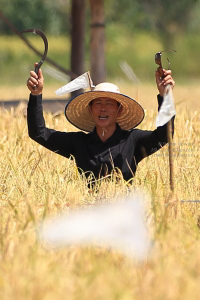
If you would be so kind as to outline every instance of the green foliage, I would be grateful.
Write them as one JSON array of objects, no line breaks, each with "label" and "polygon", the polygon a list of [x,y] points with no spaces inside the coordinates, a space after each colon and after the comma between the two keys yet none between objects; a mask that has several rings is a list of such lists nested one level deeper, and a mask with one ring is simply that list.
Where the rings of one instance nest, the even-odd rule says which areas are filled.
[{"label": "green foliage", "polygon": [[188,23],[190,22],[191,13],[195,5],[194,0],[180,0],[172,1],[168,0],[162,1],[162,5],[159,0],[143,0],[144,8],[155,20],[155,25],[163,42],[164,47],[169,40],[173,48],[174,41],[174,35],[184,30],[188,27]]},{"label": "green foliage", "polygon": [[141,4],[140,1],[134,0],[122,0],[120,1],[112,1],[111,5],[111,9],[109,11],[109,15],[107,12],[107,22],[112,22],[120,24],[127,26],[128,31],[129,30],[140,29],[150,30],[154,29],[154,25],[153,21],[151,17],[148,13],[146,13]]},{"label": "green foliage", "polygon": [[[63,3],[59,1],[34,0],[2,0],[0,5],[0,9],[4,14],[12,23],[18,30],[22,30],[26,28],[39,28],[44,31],[53,34],[58,34],[64,31],[69,31],[70,25],[70,19],[69,14],[70,12],[69,5]],[[0,31],[7,34],[11,33],[9,28],[0,19]]]},{"label": "green foliage", "polygon": [[188,28],[188,26],[192,19],[192,14],[195,9],[197,4],[192,0],[178,0],[174,1],[168,0],[163,1],[157,0],[121,0],[112,2],[113,9],[112,14],[108,16],[108,20],[112,20],[114,22],[119,22],[127,26],[127,30],[135,30],[140,29],[149,31],[155,30],[157,31],[164,46],[164,48],[168,42],[173,46],[174,40],[174,35]]},{"label": "green foliage", "polygon": [[[132,31],[144,30],[149,31],[155,30],[159,34],[162,43],[166,44],[166,40],[170,40],[170,44],[174,42],[174,35],[183,30],[199,30],[200,24],[198,21],[200,8],[199,2],[194,0],[178,0],[174,1],[168,0],[163,1],[157,0],[104,0],[106,19],[107,24],[113,23],[116,25],[122,24],[121,25],[126,26],[127,30]],[[60,0],[56,1],[52,0],[1,0],[0,9],[11,22],[20,30],[31,27],[37,27],[50,34],[70,34],[70,15],[71,1],[69,0],[64,1]],[[90,10],[89,1],[85,0],[86,29],[89,30],[90,18]],[[10,34],[10,31],[7,26],[0,19],[0,31],[3,33]],[[196,15],[196,22],[194,22],[194,18]]]},{"label": "green foliage", "polygon": [[[163,63],[167,65],[166,57],[170,57],[171,67],[175,76],[182,79],[199,77],[199,70],[196,62],[198,58],[200,45],[199,33],[200,23],[200,1],[196,2],[192,0],[177,0],[173,2],[169,0],[164,1],[152,0],[104,0],[106,17],[106,58],[107,78],[126,78],[119,66],[120,62],[124,60],[131,66],[138,77],[142,80],[153,80],[155,68],[154,57],[155,53],[162,50],[173,48],[177,50],[177,53],[171,53],[163,54]],[[0,5],[0,9],[19,30],[30,27],[34,27],[39,28],[47,34],[49,41],[49,49],[48,56],[66,68],[70,69],[70,41],[69,37],[70,31],[70,11],[71,1],[35,0],[1,0]],[[25,45],[23,50],[20,47],[23,43],[16,38],[7,40],[2,37],[0,44],[0,58],[1,70],[0,79],[2,84],[11,80],[17,84],[24,81],[24,74],[28,74],[34,62],[38,60],[38,56],[33,54]],[[90,42],[90,25],[89,2],[85,0],[86,8],[85,55],[85,70],[90,70],[89,46]],[[9,27],[0,20],[0,33],[10,33]],[[38,41],[34,42],[34,37],[31,36],[31,41],[39,50],[43,49],[43,45],[41,40],[41,49]],[[66,38],[56,39],[56,35],[62,35],[69,36],[65,44]],[[54,80],[49,78],[47,81]],[[16,72],[18,73],[17,79]]]}]

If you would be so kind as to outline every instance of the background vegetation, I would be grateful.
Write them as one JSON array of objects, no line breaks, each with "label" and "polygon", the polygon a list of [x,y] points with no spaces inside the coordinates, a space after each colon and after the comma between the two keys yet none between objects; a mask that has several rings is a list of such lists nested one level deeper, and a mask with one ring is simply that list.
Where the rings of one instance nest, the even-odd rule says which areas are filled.
[{"label": "background vegetation", "polygon": [[[167,57],[170,59],[172,70],[177,83],[186,83],[200,78],[198,61],[200,46],[199,29],[200,31],[200,2],[190,0],[185,1],[177,0],[176,3],[169,1],[164,1],[161,6],[160,1],[154,0],[149,1],[127,0],[119,1],[105,0],[106,28],[106,57],[107,79],[112,81],[115,77],[124,79],[126,78],[119,65],[121,61],[127,61],[141,81],[153,81],[155,68],[154,57],[156,52],[168,49],[176,49],[178,53],[170,52],[163,54],[163,61],[164,67],[168,68]],[[18,30],[22,30],[26,28],[33,27],[39,28],[45,32],[49,40],[49,51],[48,56],[67,69],[70,69],[70,6],[71,1],[32,1],[16,0],[12,1],[2,0],[0,6],[5,16],[11,20]],[[33,65],[39,58],[28,49],[19,38],[12,36],[12,32],[2,20],[0,22],[0,63],[1,67],[0,74],[0,80],[2,85],[7,85],[10,81],[14,85],[24,84],[28,74]],[[85,1],[86,6],[85,41],[85,71],[90,69],[89,47],[90,31],[90,14],[88,1]],[[29,34],[25,37],[30,37],[30,41],[42,52],[44,46],[40,40]],[[46,84],[51,84],[55,81],[46,75]]]},{"label": "background vegetation", "polygon": [[[154,60],[155,53],[162,49],[162,45],[154,33],[150,34],[141,31],[134,34],[127,33],[125,28],[119,27],[112,25],[107,31],[106,58],[107,80],[121,79],[127,81],[128,79],[120,67],[120,63],[125,61],[130,65],[141,82],[154,81],[154,75],[156,67]],[[13,87],[24,84],[29,75],[29,71],[33,68],[34,63],[41,59],[31,51],[18,37],[8,36],[0,36],[0,58],[1,68],[0,75],[1,85],[8,85],[12,84]],[[199,69],[197,59],[199,55],[200,39],[199,35],[195,34],[186,34],[177,38],[175,45],[176,52],[167,52],[162,54],[163,67],[168,68],[167,58],[169,58],[174,77],[177,83],[182,84],[188,84],[199,79]],[[69,37],[59,36],[49,36],[49,49],[48,56],[55,61],[67,69],[70,69],[70,41]],[[39,50],[43,50],[43,43],[41,39],[31,35],[29,38],[31,42]],[[53,77],[45,73],[45,84],[50,84],[61,85],[60,81]],[[90,70],[89,50],[87,52],[85,62],[85,70]],[[50,64],[45,62],[43,69]],[[87,39],[85,48],[89,48]],[[67,78],[64,79],[63,82],[67,82]]]}]

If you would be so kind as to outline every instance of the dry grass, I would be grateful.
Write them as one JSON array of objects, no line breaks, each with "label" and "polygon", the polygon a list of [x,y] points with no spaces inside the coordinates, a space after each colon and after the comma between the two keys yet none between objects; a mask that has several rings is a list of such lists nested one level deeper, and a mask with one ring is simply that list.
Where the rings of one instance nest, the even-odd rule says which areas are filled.
[{"label": "dry grass", "polygon": [[[117,198],[126,193],[127,185],[124,181],[103,181],[98,192],[89,190],[86,186],[85,179],[79,175],[73,160],[68,160],[52,153],[30,140],[27,134],[26,120],[20,113],[1,111],[0,136],[0,294],[0,300],[25,300],[29,299],[40,300],[71,299],[116,300],[140,299],[169,300],[198,300],[200,293],[200,233],[197,224],[197,219],[200,214],[200,204],[182,204],[180,200],[200,200],[199,160],[200,132],[200,112],[199,107],[195,101],[199,92],[199,88],[193,89],[182,87],[175,92],[176,101],[189,99],[177,107],[176,130],[174,141],[174,163],[175,193],[176,203],[170,202],[166,208],[166,204],[170,199],[167,147],[141,162],[134,180],[134,186],[139,186],[152,196],[152,201],[148,211],[154,216],[154,246],[150,258],[143,263],[139,264],[115,252],[102,249],[72,247],[56,251],[44,249],[36,240],[35,225],[45,217],[54,215],[64,210]],[[139,93],[139,98],[143,96],[148,101],[142,105],[147,109],[145,119],[140,128],[154,129],[156,113],[150,103],[155,103],[155,88],[150,86]],[[75,130],[72,126],[68,124],[64,117],[52,118],[52,114],[45,114],[47,126],[64,131]],[[122,86],[122,91],[129,89],[127,94],[135,96],[136,90],[132,91],[130,87]],[[196,110],[189,110],[191,103],[196,103]]]}]

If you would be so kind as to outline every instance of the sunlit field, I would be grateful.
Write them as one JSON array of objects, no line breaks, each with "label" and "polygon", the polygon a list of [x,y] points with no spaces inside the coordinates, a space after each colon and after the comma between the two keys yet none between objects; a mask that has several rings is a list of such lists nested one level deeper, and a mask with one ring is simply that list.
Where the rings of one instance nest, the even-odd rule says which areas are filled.
[{"label": "sunlit field", "polygon": [[[144,300],[198,300],[200,293],[200,223],[200,203],[182,202],[184,200],[200,200],[200,156],[199,152],[200,140],[200,111],[199,100],[200,88],[193,86],[177,86],[174,92],[175,100],[177,104],[177,114],[175,122],[175,134],[173,142],[173,153],[175,192],[173,196],[170,191],[169,178],[168,146],[142,161],[139,166],[132,185],[122,180],[121,176],[113,173],[111,178],[97,182],[93,189],[89,189],[83,174],[79,174],[73,159],[66,159],[51,152],[38,145],[28,137],[26,120],[20,107],[16,110],[8,111],[1,109],[0,138],[0,300],[25,300],[29,299],[38,300],[76,299],[87,300],[127,300],[131,299]],[[136,187],[142,189],[149,197],[150,201],[146,203],[148,220],[153,246],[151,253],[142,263],[132,260],[117,251],[101,248],[72,246],[64,249],[56,250],[45,248],[37,239],[36,230],[37,224],[48,217],[56,215],[64,211],[85,207],[89,209],[97,204],[115,201],[126,195],[128,187],[132,190]],[[142,85],[137,88],[121,82],[115,82],[120,85],[121,91],[137,99],[142,104],[146,111],[146,116],[139,128],[154,130],[155,122],[157,108],[156,101],[156,87],[151,85]],[[63,115],[54,117],[49,113],[45,113],[46,125],[52,128],[65,131],[77,131],[74,127],[68,123]],[[20,95],[19,99],[27,99],[28,91],[23,87],[10,90],[2,88],[1,93],[6,99],[10,99],[10,95]],[[44,91],[44,96],[50,99],[55,87],[49,88]]]}]

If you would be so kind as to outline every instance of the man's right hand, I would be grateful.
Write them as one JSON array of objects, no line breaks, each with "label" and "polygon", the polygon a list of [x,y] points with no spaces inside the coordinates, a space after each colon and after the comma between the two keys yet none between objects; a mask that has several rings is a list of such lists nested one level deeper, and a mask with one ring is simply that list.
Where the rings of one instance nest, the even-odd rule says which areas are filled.
[{"label": "man's right hand", "polygon": [[[42,70],[40,69],[39,68],[38,75],[34,72],[36,71],[30,71],[30,76],[27,81],[27,86],[29,90],[30,90],[32,95],[38,95],[42,94],[42,92],[44,85],[44,79],[42,74]],[[36,63],[35,66],[37,65]]]}]

